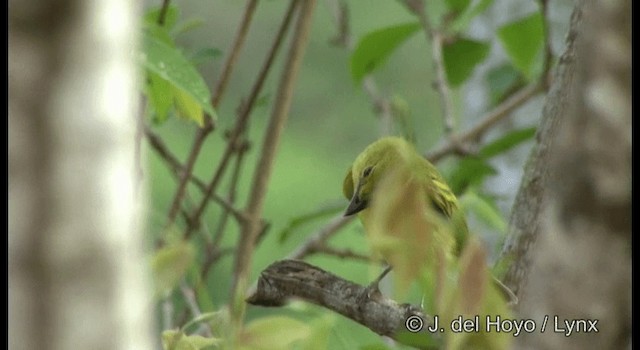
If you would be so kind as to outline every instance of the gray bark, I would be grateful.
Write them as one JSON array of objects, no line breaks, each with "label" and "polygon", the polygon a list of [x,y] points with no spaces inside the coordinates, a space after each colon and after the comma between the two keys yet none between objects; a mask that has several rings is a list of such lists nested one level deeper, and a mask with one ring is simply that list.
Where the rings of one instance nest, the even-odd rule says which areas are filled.
[{"label": "gray bark", "polygon": [[[567,42],[569,47],[561,59],[545,107],[536,145],[525,170],[525,176],[514,206],[510,225],[512,236],[505,248],[503,257],[512,263],[504,281],[520,296],[519,318],[534,320],[539,327],[536,332],[518,337],[517,348],[554,349],[618,349],[630,346],[631,338],[631,22],[631,1],[613,1],[586,1],[577,3]],[[565,320],[582,327],[568,336],[569,327]],[[540,330],[546,317],[548,321],[546,331]]]},{"label": "gray bark", "polygon": [[121,0],[49,2],[9,1],[9,349],[150,349],[151,329],[149,316],[152,311],[142,254],[142,233],[138,215],[140,195],[135,191],[136,183],[134,156],[137,70],[134,60],[137,14],[131,2]]}]

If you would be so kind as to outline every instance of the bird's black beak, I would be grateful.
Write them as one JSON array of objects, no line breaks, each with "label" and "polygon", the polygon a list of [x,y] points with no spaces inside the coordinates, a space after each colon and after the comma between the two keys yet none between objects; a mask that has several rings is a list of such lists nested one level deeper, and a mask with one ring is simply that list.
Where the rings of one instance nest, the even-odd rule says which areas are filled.
[{"label": "bird's black beak", "polygon": [[344,214],[344,216],[349,216],[357,213],[365,209],[368,205],[368,201],[364,200],[361,199],[359,195],[359,184],[358,187],[354,192],[353,196]]}]

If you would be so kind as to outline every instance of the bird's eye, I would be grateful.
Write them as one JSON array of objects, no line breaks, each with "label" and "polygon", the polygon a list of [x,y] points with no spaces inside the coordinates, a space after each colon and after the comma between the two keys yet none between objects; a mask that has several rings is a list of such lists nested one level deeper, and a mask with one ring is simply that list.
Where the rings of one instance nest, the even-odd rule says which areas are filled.
[{"label": "bird's eye", "polygon": [[367,177],[371,174],[373,167],[369,166],[371,167],[364,168],[366,169],[363,171],[363,177]]}]

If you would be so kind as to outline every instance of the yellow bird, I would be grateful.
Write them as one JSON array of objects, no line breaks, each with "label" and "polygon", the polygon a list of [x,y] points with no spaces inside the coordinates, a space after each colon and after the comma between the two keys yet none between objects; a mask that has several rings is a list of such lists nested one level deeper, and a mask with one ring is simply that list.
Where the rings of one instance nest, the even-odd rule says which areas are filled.
[{"label": "yellow bird", "polygon": [[[343,193],[350,202],[345,212],[345,216],[358,214],[368,235],[377,232],[386,238],[390,237],[401,240],[415,240],[415,242],[404,242],[400,253],[394,252],[388,256],[382,255],[390,265],[370,286],[377,288],[377,283],[390,271],[394,261],[403,261],[406,270],[417,270],[426,265],[422,260],[433,258],[429,254],[441,254],[445,259],[460,255],[468,236],[468,229],[465,217],[456,197],[434,165],[417,152],[411,144],[399,137],[384,137],[369,145],[355,160],[345,177],[343,184]],[[493,278],[496,286],[513,302],[517,302],[517,297],[497,279]],[[416,213],[414,208],[425,208],[424,212]],[[410,271],[410,277],[415,278],[416,274]],[[386,232],[395,230],[407,232]],[[428,247],[423,244],[431,245],[436,247]],[[406,256],[413,253],[413,257]]]},{"label": "yellow bird", "polygon": [[371,144],[357,157],[343,182],[343,193],[350,202],[345,214],[347,216],[358,213],[364,227],[367,231],[372,221],[369,208],[377,186],[393,172],[403,172],[403,182],[415,181],[423,192],[425,202],[444,218],[452,221],[455,233],[455,239],[450,246],[455,253],[459,253],[463,246],[468,233],[467,225],[458,203],[457,199],[435,166],[418,153],[413,146],[403,139],[398,137],[384,137]]}]

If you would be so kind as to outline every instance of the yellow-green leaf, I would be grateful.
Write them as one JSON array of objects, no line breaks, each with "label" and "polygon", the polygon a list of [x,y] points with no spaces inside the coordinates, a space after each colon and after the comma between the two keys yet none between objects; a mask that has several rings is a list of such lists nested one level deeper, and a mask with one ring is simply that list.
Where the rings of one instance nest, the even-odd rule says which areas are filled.
[{"label": "yellow-green leaf", "polygon": [[204,124],[204,117],[203,110],[200,104],[189,94],[185,91],[178,87],[173,86],[173,91],[175,106],[179,116],[185,119],[195,121],[201,128]]},{"label": "yellow-green leaf", "polygon": [[168,245],[155,252],[152,258],[151,263],[157,294],[162,295],[174,288],[185,273],[193,261],[195,253],[193,247],[186,242],[179,242],[174,244]]},{"label": "yellow-green leaf", "polygon": [[[208,88],[203,79],[191,62],[177,49],[163,42],[147,31],[143,31],[143,51],[140,55],[140,59],[141,63],[145,69],[152,72],[168,82],[176,88],[174,91],[181,91],[178,95],[174,95],[177,101],[188,104],[176,107],[186,113],[189,118],[195,121],[199,120],[192,105],[195,104],[202,110],[216,120],[216,114],[214,109],[210,102],[210,93]],[[190,96],[186,100],[184,95]]]}]

